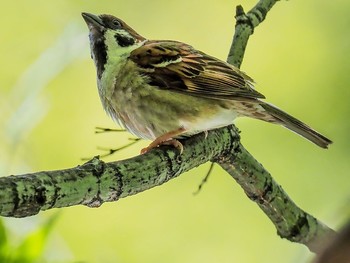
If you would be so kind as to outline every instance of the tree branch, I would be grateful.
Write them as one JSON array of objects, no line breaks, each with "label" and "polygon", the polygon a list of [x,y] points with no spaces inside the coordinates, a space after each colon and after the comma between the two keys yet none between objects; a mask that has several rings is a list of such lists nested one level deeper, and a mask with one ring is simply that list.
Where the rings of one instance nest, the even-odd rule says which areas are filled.
[{"label": "tree branch", "polygon": [[[215,161],[226,170],[241,186],[249,198],[258,204],[275,225],[280,236],[294,242],[305,244],[311,251],[318,252],[323,249],[324,240],[334,235],[334,231],[296,206],[294,203],[259,162],[257,162],[241,144],[238,131],[233,125],[221,129],[210,131],[204,141],[204,134],[199,134],[183,141],[184,149],[183,155],[179,155],[176,149],[163,146],[146,154],[122,161],[106,163],[96,158],[80,166],[71,169],[41,172],[0,178],[0,216],[23,217],[34,215],[43,210],[80,204],[92,207],[97,207],[106,202],[114,201],[143,191],[162,184],[184,172],[208,161]],[[255,27],[265,19],[267,13],[277,1],[262,0],[251,10],[246,15],[242,7],[238,6],[236,15],[237,23],[232,45],[229,53],[228,62],[239,67],[243,59],[244,53],[249,37],[253,32]]]},{"label": "tree branch", "polygon": [[[330,240],[334,238],[335,232],[309,214],[300,209],[288,196],[281,187],[274,180],[266,169],[244,148],[240,143],[237,149],[238,155],[226,155],[221,159],[216,162],[229,173],[240,185],[250,199],[258,204],[259,206],[275,225],[278,234],[283,238],[306,245],[312,252],[319,253],[325,248],[326,240]],[[236,7],[236,26],[228,57],[227,62],[239,68],[240,68],[249,38],[253,33],[255,28],[265,19],[268,12],[278,0],[261,0],[246,14],[240,5]]]},{"label": "tree branch", "polygon": [[323,250],[326,244],[326,240],[332,239],[335,234],[334,231],[315,218],[298,207],[289,197],[278,183],[272,178],[270,174],[243,146],[239,143],[235,149],[231,152],[221,156],[215,161],[225,170],[238,182],[245,192],[248,197],[257,204],[270,219],[276,227],[278,235],[291,241],[306,245],[311,251],[317,253]]},{"label": "tree branch", "polygon": [[246,47],[250,36],[254,33],[254,28],[258,26],[265,19],[268,12],[274,5],[278,0],[260,0],[246,15],[242,6],[239,4],[236,8],[236,22],[235,31],[227,60],[227,62],[239,68],[240,68],[245,52]]},{"label": "tree branch", "polygon": [[229,152],[232,147],[236,147],[239,143],[239,137],[236,129],[233,125],[217,130],[209,131],[206,140],[204,132],[183,141],[184,150],[181,156],[175,147],[163,146],[153,150],[146,154],[137,156],[130,159],[109,163],[105,163],[97,157],[78,167],[62,170],[36,172],[36,173],[4,177],[0,178],[0,215],[10,217],[25,217],[37,214],[43,210],[71,206],[80,204],[95,208],[106,202],[116,201],[121,198],[133,195],[164,183],[191,169],[220,156],[224,152]]}]

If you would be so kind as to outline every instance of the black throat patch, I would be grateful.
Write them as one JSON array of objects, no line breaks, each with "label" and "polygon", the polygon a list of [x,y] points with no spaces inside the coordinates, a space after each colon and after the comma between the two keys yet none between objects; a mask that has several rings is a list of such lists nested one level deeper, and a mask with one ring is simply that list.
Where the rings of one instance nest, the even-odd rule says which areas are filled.
[{"label": "black throat patch", "polygon": [[103,72],[105,68],[105,64],[107,63],[107,47],[104,42],[104,37],[100,37],[93,42],[92,50],[91,50],[93,54],[95,65],[96,65],[97,75],[98,78],[101,79]]},{"label": "black throat patch", "polygon": [[135,43],[135,39],[134,38],[119,34],[115,34],[115,36],[114,36],[116,40],[117,41],[119,46],[124,47],[130,46],[134,44]]}]

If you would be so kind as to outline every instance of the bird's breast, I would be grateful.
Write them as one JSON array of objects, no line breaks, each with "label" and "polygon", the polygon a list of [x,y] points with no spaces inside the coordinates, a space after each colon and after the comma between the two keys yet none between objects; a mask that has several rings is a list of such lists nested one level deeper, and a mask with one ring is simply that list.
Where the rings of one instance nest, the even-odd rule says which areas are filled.
[{"label": "bird's breast", "polygon": [[187,130],[189,135],[230,124],[236,115],[232,110],[224,107],[227,102],[193,96],[159,88],[151,85],[149,79],[140,72],[138,67],[130,60],[122,58],[106,65],[104,73],[98,83],[100,97],[104,108],[109,115],[119,124],[135,135],[141,138],[153,140],[163,134],[183,127]]},{"label": "bird's breast", "polygon": [[132,133],[139,137],[147,139],[151,139],[155,138],[152,125],[147,120],[147,115],[143,115],[148,112],[145,109],[150,92],[148,82],[145,76],[141,75],[136,65],[125,57],[126,58],[120,57],[112,62],[107,64],[101,78],[98,81],[98,86],[100,98],[105,111],[120,125]]}]

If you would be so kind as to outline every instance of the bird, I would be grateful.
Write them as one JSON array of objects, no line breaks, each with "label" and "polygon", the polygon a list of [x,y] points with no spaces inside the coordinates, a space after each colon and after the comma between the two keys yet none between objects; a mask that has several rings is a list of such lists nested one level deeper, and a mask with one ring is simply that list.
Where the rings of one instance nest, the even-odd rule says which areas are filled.
[{"label": "bird", "polygon": [[323,148],[327,148],[332,141],[304,123],[273,105],[264,101],[265,97],[255,89],[253,79],[236,67],[226,62],[200,51],[185,43],[172,40],[149,40],[139,34],[122,20],[112,15],[106,14],[97,15],[83,12],[82,16],[88,26],[91,55],[96,68],[98,92],[104,109],[115,122],[139,138],[152,140],[148,147],[142,149],[141,154],[147,153],[152,149],[162,145],[171,145],[177,148],[182,153],[184,145],[177,139],[185,138],[203,132],[231,125],[236,117],[250,117],[283,126]]}]

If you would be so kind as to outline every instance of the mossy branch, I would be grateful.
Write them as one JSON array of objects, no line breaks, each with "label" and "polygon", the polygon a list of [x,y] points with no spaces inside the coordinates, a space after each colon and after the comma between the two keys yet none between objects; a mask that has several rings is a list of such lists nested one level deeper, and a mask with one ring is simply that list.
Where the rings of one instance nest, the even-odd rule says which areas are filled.
[{"label": "mossy branch", "polygon": [[246,47],[250,36],[254,33],[254,29],[265,19],[267,14],[274,5],[278,0],[261,0],[246,14],[244,11],[243,7],[240,5],[236,7],[236,16],[235,14],[236,22],[235,30],[228,57],[227,62],[239,68],[240,68],[245,52]]},{"label": "mossy branch", "polygon": [[[63,170],[39,172],[30,174],[11,176],[0,178],[0,215],[10,217],[24,217],[34,215],[44,210],[81,204],[96,208],[105,202],[114,201],[143,191],[162,184],[197,166],[209,161],[216,162],[221,166],[241,185],[248,197],[259,205],[259,206],[275,225],[280,236],[294,242],[298,242],[307,246],[311,251],[318,252],[322,250],[326,240],[335,235],[334,231],[298,207],[294,203],[260,163],[241,145],[238,130],[233,125],[221,129],[210,131],[206,139],[204,134],[199,134],[183,141],[184,149],[183,154],[179,155],[177,150],[170,147],[163,146],[144,155],[121,161],[106,163],[97,158],[77,167]],[[268,12],[277,1],[267,0],[262,0],[251,10],[246,15],[240,5],[236,10],[236,25],[234,37],[228,58],[228,62],[240,67],[249,37],[253,32],[255,27],[264,20]]]},{"label": "mossy branch", "polygon": [[210,131],[206,140],[204,134],[198,134],[183,142],[184,152],[180,155],[177,149],[164,146],[133,158],[115,162],[105,163],[97,157],[80,166],[68,169],[52,171],[45,171],[28,174],[5,177],[0,178],[0,216],[23,217],[34,215],[43,210],[81,204],[92,207],[98,207],[105,202],[115,201],[121,198],[136,194],[143,191],[162,184],[175,177],[214,158],[218,158],[223,151],[227,151],[238,144],[237,132],[232,126],[220,130]]}]

